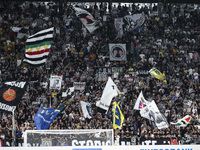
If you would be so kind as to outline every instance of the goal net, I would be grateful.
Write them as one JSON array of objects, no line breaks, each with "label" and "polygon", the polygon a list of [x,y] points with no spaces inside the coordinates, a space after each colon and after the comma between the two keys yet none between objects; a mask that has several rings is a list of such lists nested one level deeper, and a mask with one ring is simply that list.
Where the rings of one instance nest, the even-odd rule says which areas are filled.
[{"label": "goal net", "polygon": [[91,129],[89,130],[26,130],[24,133],[24,146],[27,147],[31,147],[47,146],[103,146],[114,145],[114,138],[113,129]]}]

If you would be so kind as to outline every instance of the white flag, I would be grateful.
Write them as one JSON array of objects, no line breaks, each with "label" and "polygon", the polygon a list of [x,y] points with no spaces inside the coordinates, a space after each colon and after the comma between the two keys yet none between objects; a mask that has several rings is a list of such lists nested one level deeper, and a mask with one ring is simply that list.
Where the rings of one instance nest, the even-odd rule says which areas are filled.
[{"label": "white flag", "polygon": [[159,128],[157,129],[168,128],[169,126],[169,125],[164,115],[160,113],[159,109],[158,109],[156,104],[155,101],[153,101],[144,108],[140,110],[140,114],[141,116],[150,120],[154,121],[156,125]]},{"label": "white flag", "polygon": [[110,77],[109,77],[105,87],[102,95],[100,101],[99,100],[96,104],[96,106],[101,108],[107,111],[106,112],[106,114],[108,110],[111,102],[113,98],[114,97],[121,93],[114,82],[113,81]]},{"label": "white flag", "polygon": [[91,119],[92,117],[91,118],[92,109],[90,103],[84,102],[85,101],[80,101],[83,114],[85,118],[87,118]]},{"label": "white flag", "polygon": [[189,123],[191,119],[191,116],[187,115],[186,116],[181,119],[180,119],[175,123],[171,122],[171,124],[175,124],[177,126],[182,127],[186,127]]},{"label": "white flag", "polygon": [[146,105],[150,104],[150,102],[146,100],[145,99],[143,95],[142,91],[141,91],[138,97],[134,106],[134,109],[139,110],[145,107],[146,107]]}]

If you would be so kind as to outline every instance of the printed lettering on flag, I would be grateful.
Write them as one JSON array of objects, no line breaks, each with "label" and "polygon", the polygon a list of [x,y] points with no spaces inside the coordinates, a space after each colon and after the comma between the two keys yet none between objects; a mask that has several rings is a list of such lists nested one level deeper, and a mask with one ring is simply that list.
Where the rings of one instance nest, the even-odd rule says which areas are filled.
[{"label": "printed lettering on flag", "polygon": [[24,94],[28,83],[23,81],[12,81],[8,82],[5,82],[0,89],[0,110],[13,112],[16,108],[19,103],[20,103],[21,99]]}]

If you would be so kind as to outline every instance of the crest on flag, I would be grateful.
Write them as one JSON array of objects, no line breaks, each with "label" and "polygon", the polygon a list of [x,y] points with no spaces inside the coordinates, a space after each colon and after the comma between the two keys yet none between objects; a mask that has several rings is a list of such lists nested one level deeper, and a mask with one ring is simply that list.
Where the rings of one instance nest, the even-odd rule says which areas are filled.
[{"label": "crest on flag", "polygon": [[54,75],[52,74],[50,78],[50,89],[55,89],[60,90],[61,89],[62,75]]},{"label": "crest on flag", "polygon": [[42,106],[43,107],[40,107],[36,114],[35,113],[34,119],[37,130],[48,129],[51,124],[58,114],[59,114],[60,110],[56,109],[55,109],[48,107],[47,108]]},{"label": "crest on flag", "polygon": [[110,42],[109,46],[110,60],[113,61],[126,61],[126,44],[111,44]]},{"label": "crest on flag", "polygon": [[149,103],[150,105],[150,102],[146,100],[145,99],[143,95],[142,91],[141,91],[138,97],[134,106],[134,109],[138,110],[142,109],[148,105]]}]

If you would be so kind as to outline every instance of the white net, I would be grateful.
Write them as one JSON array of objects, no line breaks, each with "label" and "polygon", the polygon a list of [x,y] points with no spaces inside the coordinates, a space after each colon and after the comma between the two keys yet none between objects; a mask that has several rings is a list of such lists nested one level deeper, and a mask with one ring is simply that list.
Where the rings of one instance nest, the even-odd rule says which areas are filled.
[{"label": "white net", "polygon": [[26,130],[24,133],[24,145],[25,147],[42,146],[102,146],[106,145],[106,146],[110,145],[114,145],[114,140],[113,129],[92,129],[90,130]]}]

